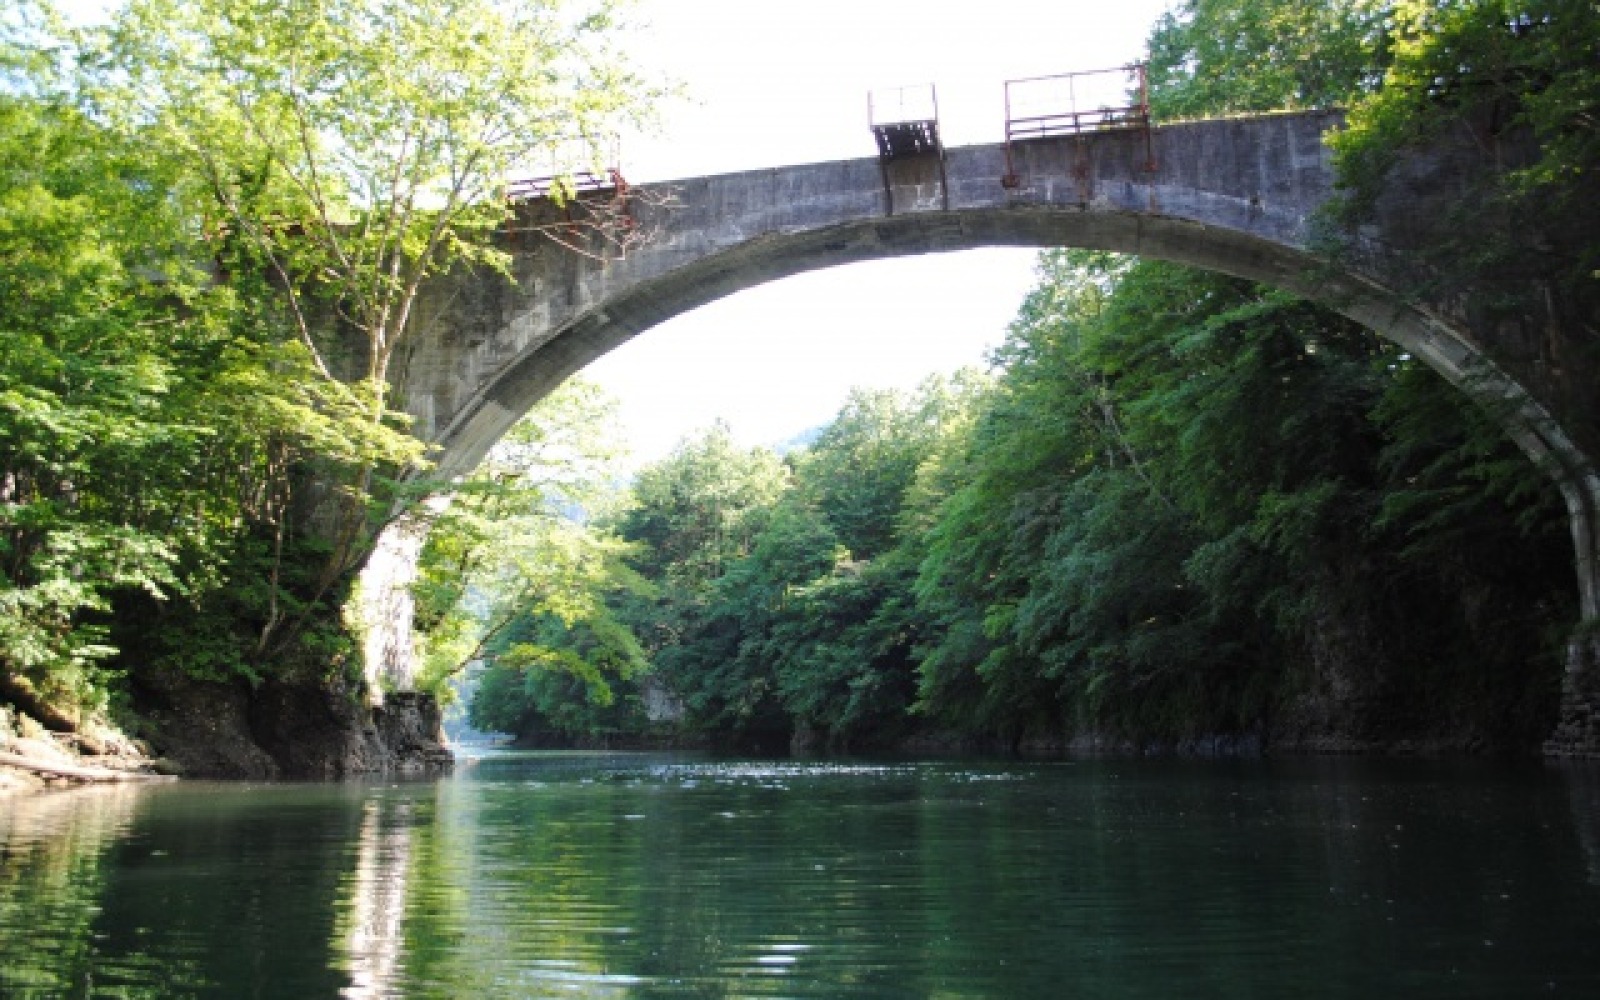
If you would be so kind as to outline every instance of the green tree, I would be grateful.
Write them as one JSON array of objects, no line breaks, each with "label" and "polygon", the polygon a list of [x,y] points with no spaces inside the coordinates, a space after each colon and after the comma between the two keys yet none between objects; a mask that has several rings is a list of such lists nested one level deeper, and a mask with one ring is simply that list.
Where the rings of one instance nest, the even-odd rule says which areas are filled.
[{"label": "green tree", "polygon": [[[132,196],[111,166],[123,151],[103,131],[73,111],[46,100],[0,94],[0,346],[0,668],[8,694],[26,699],[31,688],[47,702],[77,703],[98,696],[95,666],[112,652],[104,643],[104,625],[89,616],[107,610],[113,591],[138,586],[163,594],[179,586],[180,543],[158,530],[163,515],[185,512],[184,496],[151,496],[152,468],[137,472],[146,461],[167,467],[172,450],[193,460],[203,433],[165,406],[174,375],[161,350],[172,326],[191,337],[199,326],[176,318],[182,289],[154,293],[130,273],[152,230],[166,219],[159,205]],[[127,507],[122,474],[135,474],[135,501],[154,515],[143,519]]]},{"label": "green tree", "polygon": [[[700,576],[697,590],[682,585],[656,606],[649,626],[660,636],[653,655],[662,675],[684,699],[693,725],[718,736],[754,739],[786,738],[792,729],[837,748],[886,742],[906,730],[915,683],[911,655],[918,625],[908,591],[916,560],[906,552],[915,531],[908,532],[906,509],[923,467],[950,429],[966,419],[984,381],[970,372],[951,379],[932,378],[915,393],[855,391],[810,448],[790,456],[794,483],[763,508],[756,530],[736,554]],[[642,505],[635,515],[678,549],[655,553],[654,574],[684,580],[683,566],[701,564],[682,548],[686,533],[662,530],[659,515],[641,516],[665,490],[643,475],[635,490]],[[728,491],[690,487],[679,494],[701,504]],[[675,480],[682,485],[707,481],[704,474]]]},{"label": "green tree", "polygon": [[[249,0],[129,0],[107,28],[77,34],[88,94],[105,117],[160,143],[182,162],[198,225],[233,283],[251,286],[266,317],[297,343],[339,416],[366,422],[352,460],[290,465],[289,472],[312,479],[329,502],[304,519],[331,545],[309,588],[312,601],[346,583],[395,507],[387,476],[421,465],[421,450],[389,403],[388,381],[396,354],[427,318],[418,305],[427,283],[456,268],[506,268],[509,258],[493,241],[512,215],[503,190],[506,178],[574,137],[596,137],[643,116],[657,91],[630,72],[616,51],[613,12],[604,1],[577,9],[546,1],[428,0],[419,3],[317,2],[282,5]],[[305,616],[269,616],[264,625],[268,646],[291,640]],[[624,232],[596,218],[601,240]]]},{"label": "green tree", "polygon": [[192,164],[213,201],[213,231],[239,239],[274,276],[302,343],[330,378],[338,366],[324,356],[323,318],[306,297],[320,294],[362,341],[356,374],[378,417],[382,415],[390,363],[417,321],[415,308],[425,280],[464,263],[506,269],[507,257],[489,239],[509,219],[503,189],[506,178],[567,139],[605,135],[622,121],[640,117],[654,91],[626,69],[611,43],[614,14],[605,2],[574,11],[545,0],[493,3],[476,0],[426,0],[402,5],[354,0],[283,5],[251,0],[131,0],[102,43],[99,98],[124,121],[152,124]]},{"label": "green tree", "polygon": [[[420,687],[438,689],[470,663],[488,654],[531,662],[539,656],[526,642],[515,653],[501,636],[517,619],[553,617],[568,631],[582,625],[594,633],[621,635],[611,618],[605,594],[613,588],[642,588],[642,582],[624,565],[625,545],[593,522],[613,501],[618,458],[616,404],[593,385],[574,379],[538,404],[500,441],[476,471],[454,490],[449,504],[433,515],[413,592],[417,602],[416,625],[425,652]],[[638,652],[628,652],[620,658],[630,672],[638,666]],[[602,682],[598,672],[590,672],[597,689]]]},{"label": "green tree", "polygon": [[[1487,418],[1416,362],[1349,322],[1274,291],[1177,267],[1073,252],[1045,255],[1040,278],[999,354],[1005,370],[960,453],[942,457],[954,486],[937,502],[916,584],[918,608],[930,622],[919,665],[921,709],[942,724],[1002,735],[1088,729],[1176,739],[1197,732],[1263,728],[1287,739],[1312,733],[1370,738],[1396,732],[1453,731],[1508,744],[1539,737],[1548,699],[1552,662],[1546,628],[1560,613],[1560,518],[1552,491]],[[1473,639],[1485,630],[1519,637],[1510,644]]]},{"label": "green tree", "polygon": [[750,552],[791,486],[789,471],[776,455],[764,448],[743,449],[734,442],[727,425],[718,424],[684,441],[666,458],[638,472],[632,488],[632,505],[617,521],[617,533],[640,547],[632,565],[659,588],[653,600],[629,602],[622,612],[646,648],[657,673],[684,702],[693,726],[732,732],[764,732],[784,727],[774,696],[769,664],[749,673],[738,656],[743,634],[739,613],[719,598],[720,580]]},{"label": "green tree", "polygon": [[[1600,119],[1600,77],[1594,41],[1600,34],[1600,10],[1585,0],[1458,0],[1446,3],[1408,2],[1397,3],[1393,27],[1395,56],[1381,87],[1352,105],[1347,129],[1330,140],[1344,197],[1341,220],[1352,227],[1370,220],[1391,180],[1419,150],[1442,147],[1451,150],[1452,196],[1433,200],[1410,224],[1403,272],[1414,293],[1438,301],[1459,301],[1472,322],[1486,328],[1522,329],[1529,340],[1543,345],[1539,369],[1523,376],[1546,384],[1559,418],[1591,456],[1600,454],[1600,393],[1592,379],[1565,373],[1565,358],[1593,359],[1600,344]],[[1515,369],[1523,363],[1509,351],[1497,359]]]},{"label": "green tree", "polygon": [[1158,20],[1147,43],[1152,109],[1159,118],[1194,118],[1227,114],[1310,108],[1341,108],[1379,83],[1388,59],[1389,19],[1396,4],[1391,0],[1329,0],[1319,3],[1296,3],[1283,0],[1185,0]]},{"label": "green tree", "polygon": [[[360,445],[338,427],[338,400],[312,380],[304,352],[263,335],[234,289],[218,285],[199,267],[186,202],[171,193],[182,186],[183,167],[144,136],[118,133],[82,113],[53,70],[56,64],[12,38],[7,53],[26,76],[0,98],[0,326],[0,668],[13,697],[48,715],[48,704],[94,704],[107,694],[103,671],[121,639],[114,611],[130,602],[176,620],[219,593],[252,525],[282,523],[292,499],[268,485],[289,453]],[[243,668],[252,653],[248,640],[214,662],[197,666],[225,672]]]},{"label": "green tree", "polygon": [[894,390],[853,389],[841,410],[797,460],[797,478],[802,490],[823,514],[855,559],[869,560],[889,550],[896,541],[898,522],[906,495],[931,448],[977,376],[965,372],[950,381],[934,376],[913,395]]},{"label": "green tree", "polygon": [[944,483],[936,506],[929,516],[915,588],[918,611],[930,624],[918,655],[918,711],[945,727],[1019,736],[1024,729],[1057,728],[1061,711],[1048,682],[1014,643],[1010,626],[1056,518],[1062,486],[1093,467],[1099,444],[1093,432],[1103,399],[1095,382],[1069,361],[1083,339],[1085,328],[1102,310],[1109,288],[1057,253],[1040,257],[1040,280],[1025,300],[994,359],[1002,372],[975,421],[960,438],[961,448],[943,453],[931,477]]},{"label": "green tree", "polygon": [[[0,261],[0,342],[0,674],[10,693],[44,713],[52,700],[99,701],[114,648],[130,663],[223,678],[303,668],[321,679],[354,656],[337,614],[350,571],[395,505],[384,477],[421,462],[421,448],[390,409],[383,386],[396,352],[424,319],[416,306],[423,286],[454,267],[503,267],[491,239],[509,212],[499,186],[543,148],[641,114],[656,91],[629,73],[615,51],[610,9],[537,3],[308,4],[138,0],[116,9],[109,28],[68,29],[32,0],[0,17]],[[596,241],[611,232],[599,216],[590,220]]]},{"label": "green tree", "polygon": [[637,734],[648,725],[637,679],[648,669],[630,633],[606,620],[566,621],[554,614],[529,614],[516,618],[507,630],[497,635],[469,706],[468,719],[474,727],[485,731],[511,733],[524,739],[600,737],[616,733]]},{"label": "green tree", "polygon": [[633,487],[634,505],[617,520],[622,536],[645,546],[635,565],[648,577],[680,586],[692,594],[700,593],[734,561],[748,553],[770,510],[789,487],[789,473],[777,456],[767,449],[738,447],[727,425],[720,423],[680,443],[668,457],[639,471]]},{"label": "green tree", "polygon": [[760,656],[773,665],[782,705],[804,734],[822,737],[833,749],[886,744],[909,730],[916,686],[913,653],[926,623],[918,614],[910,591],[922,549],[921,509],[929,503],[930,467],[950,439],[966,430],[988,383],[980,374],[967,369],[949,377],[931,376],[913,393],[853,392],[840,412],[796,462],[797,489],[846,549],[806,583],[789,586],[788,599],[755,644]]}]

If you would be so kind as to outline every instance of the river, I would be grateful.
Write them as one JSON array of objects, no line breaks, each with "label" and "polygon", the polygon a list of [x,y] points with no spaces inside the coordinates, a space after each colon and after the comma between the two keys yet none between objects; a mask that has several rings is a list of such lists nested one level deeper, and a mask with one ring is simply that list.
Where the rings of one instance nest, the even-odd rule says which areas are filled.
[{"label": "river", "polygon": [[619,755],[504,755],[432,781],[95,788],[0,799],[0,996],[9,998],[618,997],[1600,997],[1600,770],[1407,761],[739,762]]}]

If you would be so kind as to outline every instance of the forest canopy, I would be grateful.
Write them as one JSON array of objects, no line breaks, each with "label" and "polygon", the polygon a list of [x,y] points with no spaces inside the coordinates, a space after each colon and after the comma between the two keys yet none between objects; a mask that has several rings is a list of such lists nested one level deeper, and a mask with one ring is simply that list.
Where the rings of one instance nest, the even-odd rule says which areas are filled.
[{"label": "forest canopy", "polygon": [[[65,730],[163,676],[251,687],[284,678],[361,687],[360,643],[343,614],[356,572],[386,524],[448,486],[454,502],[434,505],[416,598],[424,681],[440,690],[479,670],[470,712],[479,726],[565,740],[658,733],[767,747],[881,748],[922,740],[1059,746],[1076,737],[1172,744],[1207,736],[1293,746],[1370,746],[1413,740],[1528,749],[1551,730],[1574,607],[1572,550],[1560,496],[1487,415],[1413,357],[1339,315],[1266,287],[1164,263],[1075,250],[1050,250],[989,369],[931,379],[912,393],[860,388],[808,445],[779,455],[712,426],[618,488],[603,397],[577,382],[539,406],[475,475],[440,485],[389,386],[392,367],[420,330],[419,290],[451,268],[506,269],[504,177],[555,142],[647,118],[662,91],[617,53],[614,12],[607,2],[130,0],[87,28],[27,0],[0,19],[0,701]],[[1489,323],[1538,322],[1553,351],[1593,359],[1600,313],[1600,12],[1586,0],[1185,0],[1159,21],[1148,41],[1153,111],[1163,120],[1317,107],[1343,108],[1346,127],[1332,138],[1340,190],[1329,233],[1364,225],[1406,152],[1439,136],[1468,136],[1471,200],[1424,231],[1416,259],[1431,287]],[[1592,437],[1599,389],[1582,382],[1559,386],[1572,424]]]}]

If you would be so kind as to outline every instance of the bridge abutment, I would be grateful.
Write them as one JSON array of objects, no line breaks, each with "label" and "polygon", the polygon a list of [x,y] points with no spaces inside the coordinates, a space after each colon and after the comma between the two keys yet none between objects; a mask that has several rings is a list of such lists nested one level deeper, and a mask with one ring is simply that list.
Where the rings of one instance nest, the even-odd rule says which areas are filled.
[{"label": "bridge abutment", "polygon": [[1600,477],[1591,475],[1578,482],[1563,484],[1572,530],[1579,587],[1581,619],[1568,642],[1558,724],[1544,747],[1546,756],[1600,758]]}]

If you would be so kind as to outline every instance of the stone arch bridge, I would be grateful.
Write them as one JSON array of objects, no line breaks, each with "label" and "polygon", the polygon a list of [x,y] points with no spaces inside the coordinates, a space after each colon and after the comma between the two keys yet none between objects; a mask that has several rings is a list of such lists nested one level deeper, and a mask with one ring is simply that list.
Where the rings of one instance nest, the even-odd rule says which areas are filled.
[{"label": "stone arch bridge", "polygon": [[[812,269],[869,259],[992,246],[1092,248],[1160,258],[1267,283],[1328,305],[1398,343],[1465,390],[1492,404],[1511,437],[1559,482],[1571,516],[1583,617],[1600,618],[1600,430],[1550,386],[1551,351],[1526,330],[1477,329],[1449,304],[1417,301],[1403,285],[1406,215],[1450,197],[1453,187],[1449,156],[1420,157],[1406,168],[1407,190],[1394,192],[1380,224],[1360,234],[1361,253],[1333,266],[1316,249],[1318,211],[1333,195],[1333,170],[1323,134],[1341,123],[1335,112],[1304,112],[1187,123],[946,150],[886,161],[874,157],[696,178],[630,189],[625,203],[637,241],[620,257],[596,242],[588,255],[540,235],[513,244],[515,282],[493,274],[457,274],[430,288],[422,314],[429,319],[393,369],[398,402],[414,417],[418,435],[438,446],[436,474],[446,478],[468,471],[529,407],[591,361],[664,320],[744,288]],[[1596,646],[1573,641],[1561,745],[1600,747],[1600,716],[1589,722]],[[391,537],[368,568],[369,620],[410,621],[403,590],[378,583],[403,576],[407,545]],[[406,636],[390,636],[370,643],[368,656],[402,684],[409,673]],[[560,210],[542,198],[519,205],[519,228],[560,225]]]}]

